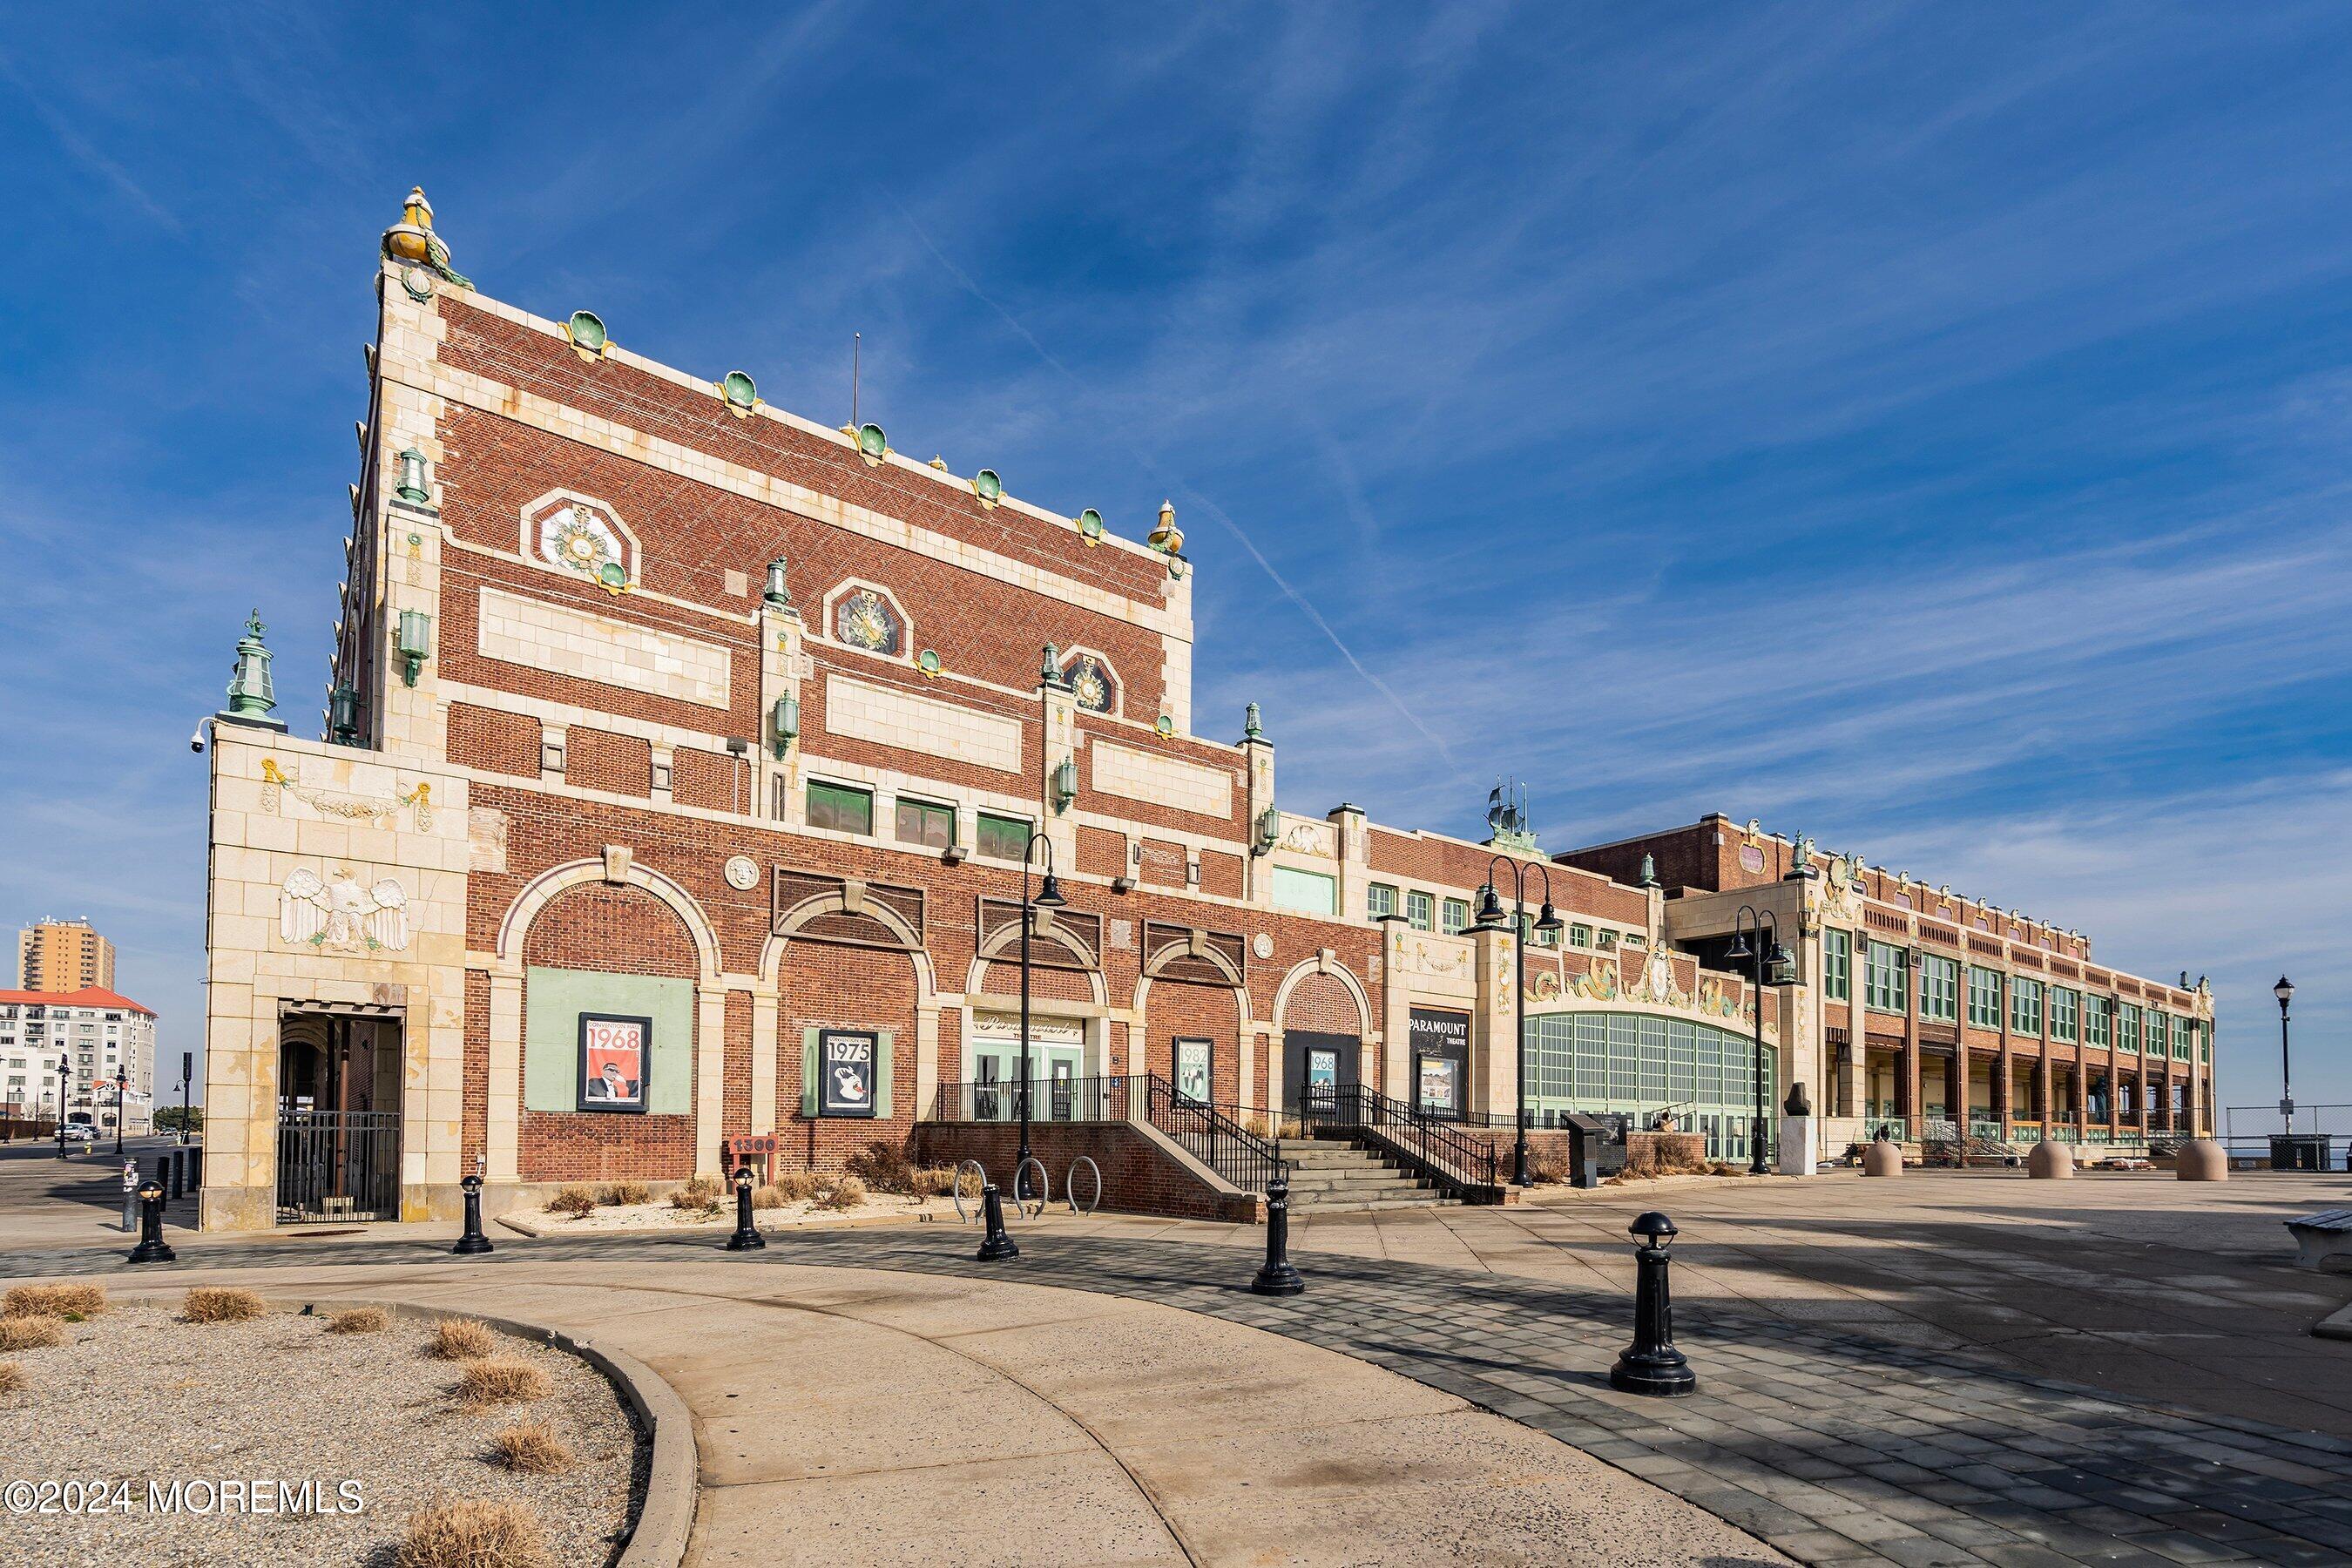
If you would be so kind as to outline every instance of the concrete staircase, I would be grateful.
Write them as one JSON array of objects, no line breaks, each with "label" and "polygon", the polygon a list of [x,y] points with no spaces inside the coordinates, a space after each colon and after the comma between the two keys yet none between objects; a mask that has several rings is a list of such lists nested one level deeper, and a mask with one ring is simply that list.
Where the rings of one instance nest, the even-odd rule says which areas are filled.
[{"label": "concrete staircase", "polygon": [[1334,1140],[1284,1140],[1279,1150],[1288,1174],[1291,1207],[1297,1212],[1360,1211],[1418,1208],[1456,1205],[1459,1201],[1446,1196],[1379,1154]]}]

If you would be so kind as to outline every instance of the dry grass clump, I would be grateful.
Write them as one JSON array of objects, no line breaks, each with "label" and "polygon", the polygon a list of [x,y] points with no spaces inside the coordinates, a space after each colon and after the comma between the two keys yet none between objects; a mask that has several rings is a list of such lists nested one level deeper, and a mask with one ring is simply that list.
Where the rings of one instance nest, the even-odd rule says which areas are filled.
[{"label": "dry grass clump", "polygon": [[579,1184],[568,1184],[559,1190],[545,1205],[545,1211],[582,1218],[598,1207],[598,1196],[590,1187]]},{"label": "dry grass clump", "polygon": [[912,1173],[910,1181],[911,1194],[926,1198],[950,1195],[955,1189],[957,1178],[953,1168],[941,1166],[918,1168]]},{"label": "dry grass clump", "polygon": [[572,1469],[576,1460],[572,1451],[544,1421],[534,1420],[509,1426],[491,1438],[491,1459],[509,1470],[534,1474],[557,1474]]},{"label": "dry grass clump", "polygon": [[10,1361],[0,1363],[0,1394],[14,1393],[21,1390],[26,1386],[28,1381],[19,1363]]},{"label": "dry grass clump", "polygon": [[820,1207],[836,1211],[845,1211],[864,1205],[867,1199],[867,1189],[863,1180],[856,1176],[845,1174],[837,1178],[815,1201]]},{"label": "dry grass clump", "polygon": [[709,1214],[716,1211],[719,1206],[726,1187],[717,1178],[705,1174],[698,1174],[674,1190],[668,1196],[673,1208],[682,1212]]},{"label": "dry grass clump", "polygon": [[184,1298],[182,1311],[184,1321],[194,1323],[222,1323],[246,1321],[265,1315],[268,1310],[262,1297],[249,1289],[208,1287],[191,1289]]},{"label": "dry grass clump", "polygon": [[646,1204],[651,1200],[651,1189],[645,1182],[631,1180],[606,1184],[596,1192],[596,1202],[606,1206],[624,1206]]},{"label": "dry grass clump", "polygon": [[845,1161],[845,1172],[865,1183],[870,1191],[885,1193],[911,1193],[914,1170],[902,1147],[887,1140],[876,1139]]},{"label": "dry grass clump", "polygon": [[326,1327],[326,1332],[337,1334],[373,1333],[385,1330],[389,1321],[387,1313],[381,1308],[366,1307],[338,1311],[330,1315]]},{"label": "dry grass clump", "polygon": [[104,1311],[109,1304],[104,1286],[88,1283],[64,1283],[60,1284],[25,1285],[11,1288],[0,1301],[0,1313],[8,1316],[40,1316],[77,1321]]},{"label": "dry grass clump", "polygon": [[1561,1183],[1570,1180],[1575,1171],[1570,1148],[1564,1142],[1550,1140],[1540,1142],[1530,1141],[1528,1154],[1528,1172],[1531,1182],[1538,1184]]},{"label": "dry grass clump", "polygon": [[763,1184],[754,1188],[751,1194],[751,1204],[754,1210],[774,1210],[785,1207],[792,1200],[781,1187],[775,1184]]},{"label": "dry grass clump", "polygon": [[0,1316],[0,1352],[15,1352],[54,1347],[66,1342],[65,1326],[60,1319],[46,1316],[18,1315],[15,1316]]},{"label": "dry grass clump", "polygon": [[466,1363],[455,1392],[461,1406],[478,1409],[496,1405],[527,1402],[547,1397],[553,1389],[547,1373],[537,1365],[515,1356],[499,1356]]},{"label": "dry grass clump", "polygon": [[445,1360],[473,1361],[491,1355],[497,1347],[497,1338],[488,1327],[479,1321],[468,1319],[449,1319],[438,1323],[428,1342],[428,1352]]},{"label": "dry grass clump", "polygon": [[790,1202],[803,1202],[813,1199],[829,1184],[829,1179],[816,1172],[804,1170],[782,1173],[776,1178],[773,1186]]},{"label": "dry grass clump", "polygon": [[537,1520],[529,1510],[515,1502],[473,1500],[447,1502],[436,1498],[415,1512],[394,1559],[398,1568],[551,1568],[554,1562]]}]

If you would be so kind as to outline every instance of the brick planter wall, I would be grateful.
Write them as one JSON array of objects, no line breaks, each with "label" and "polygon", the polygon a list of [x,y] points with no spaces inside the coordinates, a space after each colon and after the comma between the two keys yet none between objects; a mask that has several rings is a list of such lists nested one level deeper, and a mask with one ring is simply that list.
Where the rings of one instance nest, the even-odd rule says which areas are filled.
[{"label": "brick planter wall", "polygon": [[[1257,1224],[1262,1218],[1262,1202],[1256,1195],[1221,1193],[1138,1129],[1126,1123],[1032,1122],[1031,1151],[1049,1173],[1052,1202],[1060,1204],[1071,1163],[1082,1155],[1092,1159],[1102,1174],[1102,1209],[1178,1217]],[[915,1127],[914,1142],[919,1164],[946,1165],[966,1159],[978,1159],[1002,1192],[1011,1190],[1020,1140],[1018,1124],[951,1122],[924,1122]]]}]

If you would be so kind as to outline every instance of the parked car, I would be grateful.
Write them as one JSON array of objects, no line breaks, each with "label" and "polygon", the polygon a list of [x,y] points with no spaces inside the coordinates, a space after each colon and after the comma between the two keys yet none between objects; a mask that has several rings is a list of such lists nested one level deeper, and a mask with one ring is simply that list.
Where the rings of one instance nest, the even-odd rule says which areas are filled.
[{"label": "parked car", "polygon": [[70,1123],[64,1128],[64,1136],[68,1142],[95,1142],[97,1136],[94,1129],[85,1124]]}]

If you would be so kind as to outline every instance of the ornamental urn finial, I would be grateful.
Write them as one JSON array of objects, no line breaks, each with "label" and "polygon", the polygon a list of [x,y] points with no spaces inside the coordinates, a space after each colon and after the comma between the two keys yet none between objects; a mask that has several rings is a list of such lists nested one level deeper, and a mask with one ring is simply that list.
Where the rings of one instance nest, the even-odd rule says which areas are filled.
[{"label": "ornamental urn finial", "polygon": [[1244,735],[1246,739],[1255,740],[1263,737],[1263,730],[1260,705],[1254,700],[1245,705]]},{"label": "ornamental urn finial", "polygon": [[413,188],[404,203],[402,220],[385,231],[382,239],[382,253],[385,258],[404,264],[421,267],[462,288],[471,289],[471,282],[451,268],[448,249],[433,230],[434,211],[420,185]]},{"label": "ornamental urn finial", "polygon": [[249,616],[245,633],[236,645],[233,675],[226,691],[230,701],[220,716],[244,723],[283,729],[283,723],[271,717],[276,704],[270,667],[272,656],[264,644],[264,626],[256,609]]},{"label": "ornamental urn finial", "polygon": [[768,565],[762,603],[769,609],[781,611],[793,609],[786,580],[787,556],[781,552]]},{"label": "ornamental urn finial", "polygon": [[1175,523],[1175,510],[1171,500],[1163,500],[1158,517],[1158,524],[1148,537],[1147,543],[1154,550],[1171,554],[1181,552],[1184,536]]}]

